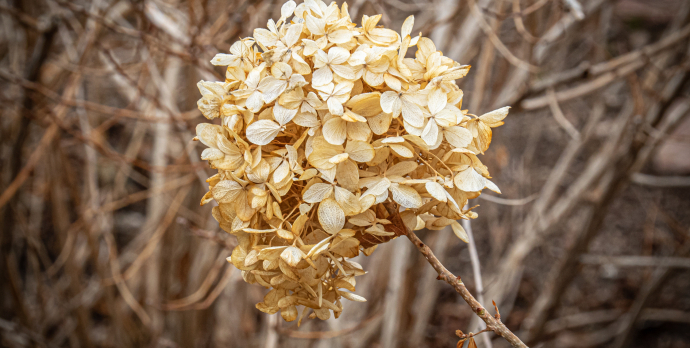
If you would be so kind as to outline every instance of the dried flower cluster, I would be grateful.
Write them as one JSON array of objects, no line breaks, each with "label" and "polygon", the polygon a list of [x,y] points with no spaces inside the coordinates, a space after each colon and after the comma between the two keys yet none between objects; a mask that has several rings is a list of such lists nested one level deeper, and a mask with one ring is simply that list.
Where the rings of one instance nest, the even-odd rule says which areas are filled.
[{"label": "dried flower cluster", "polygon": [[[363,16],[361,28],[351,21],[346,3],[339,9],[335,2],[327,5],[320,0],[307,0],[299,6],[291,0],[282,6],[280,20],[268,22],[267,29],[256,29],[253,37],[234,42],[228,54],[218,54],[211,63],[227,67],[225,82],[198,82],[202,97],[197,104],[207,119],[220,118],[220,125],[205,123],[197,125],[197,139],[207,146],[201,157],[219,172],[207,180],[211,188],[200,203],[218,202],[212,213],[224,230],[236,236],[239,242],[229,259],[241,271],[245,280],[272,289],[256,307],[265,313],[280,313],[287,322],[298,318],[297,306],[304,306],[300,319],[312,309],[310,317],[329,318],[331,310],[337,318],[342,311],[341,299],[366,301],[355,293],[355,277],[365,273],[359,264],[350,260],[361,252],[369,256],[379,244],[405,233],[405,226],[413,230],[424,228],[437,230],[450,225],[461,240],[467,237],[456,220],[476,217],[475,212],[463,208],[469,199],[477,197],[484,188],[499,192],[477,155],[489,148],[493,127],[501,126],[509,108],[505,107],[478,117],[460,109],[463,93],[454,82],[467,74],[470,68],[442,55],[431,40],[420,35],[412,38],[413,16],[405,20],[400,33],[377,26],[381,16]],[[409,47],[417,46],[415,58],[405,58]]]}]

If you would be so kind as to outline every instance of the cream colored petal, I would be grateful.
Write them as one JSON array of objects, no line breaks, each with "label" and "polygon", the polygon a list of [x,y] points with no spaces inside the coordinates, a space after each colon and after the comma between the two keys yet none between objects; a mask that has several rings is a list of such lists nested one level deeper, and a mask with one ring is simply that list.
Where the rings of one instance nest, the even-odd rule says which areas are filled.
[{"label": "cream colored petal", "polygon": [[286,18],[291,17],[294,12],[297,5],[296,4],[293,0],[288,0],[281,8],[281,17]]},{"label": "cream colored petal", "polygon": [[317,18],[309,14],[305,17],[305,22],[307,27],[312,34],[317,35],[324,35],[325,33],[325,29],[326,23],[323,19],[319,18]]},{"label": "cream colored petal", "polygon": [[491,127],[497,127],[505,123],[502,121],[507,115],[509,111],[510,107],[505,107],[489,112],[479,117],[482,122]]},{"label": "cream colored petal", "polygon": [[445,128],[443,132],[446,140],[455,148],[464,148],[470,144],[472,140],[472,135],[470,131],[465,128],[457,126]]},{"label": "cream colored petal", "polygon": [[414,16],[412,15],[408,17],[407,17],[402,26],[401,33],[401,37],[405,37],[411,33],[414,25]]},{"label": "cream colored petal", "polygon": [[355,215],[359,213],[361,208],[358,198],[354,195],[348,190],[344,188],[340,187],[335,187],[335,199],[338,203],[346,216],[351,216]]},{"label": "cream colored petal", "polygon": [[456,113],[452,108],[445,108],[436,114],[434,117],[438,126],[443,127],[449,127],[454,126],[458,123]]},{"label": "cream colored petal", "polygon": [[345,298],[351,301],[360,302],[365,302],[367,301],[364,297],[357,295],[353,293],[345,292],[340,292],[340,295]]},{"label": "cream colored petal", "polygon": [[352,67],[347,65],[331,65],[331,69],[332,69],[334,73],[347,80],[355,80],[356,76],[354,71]]},{"label": "cream colored petal", "polygon": [[290,246],[283,251],[280,255],[281,259],[285,262],[292,267],[296,267],[301,260],[304,254],[298,247]]},{"label": "cream colored petal", "polygon": [[350,55],[349,51],[345,49],[340,47],[335,46],[331,48],[330,48],[328,52],[328,62],[333,65],[336,65],[344,63],[347,61]]},{"label": "cream colored petal", "polygon": [[[366,63],[366,61],[367,53],[363,51],[358,49],[356,52],[352,53],[349,59],[348,58],[348,62],[351,66],[362,65]],[[361,46],[359,47],[363,47],[365,46]]]},{"label": "cream colored petal", "polygon": [[273,115],[275,120],[281,125],[285,125],[293,119],[297,113],[297,109],[292,110],[284,107],[278,104],[273,107]]},{"label": "cream colored petal", "polygon": [[346,136],[346,122],[339,117],[333,117],[324,124],[323,129],[323,135],[326,140],[331,144],[337,145],[341,145],[345,142]]},{"label": "cream colored petal", "polygon": [[422,206],[423,202],[421,197],[418,192],[411,187],[405,185],[395,184],[391,184],[390,189],[394,201],[406,208],[418,208]]},{"label": "cream colored petal", "polygon": [[433,119],[429,119],[426,126],[422,132],[421,137],[427,145],[435,145],[438,137],[439,130],[435,120]]},{"label": "cream colored petal", "polygon": [[447,104],[447,96],[441,88],[434,88],[428,97],[428,106],[429,110],[432,115],[437,113],[443,109]]},{"label": "cream colored petal", "polygon": [[328,40],[331,42],[338,44],[343,44],[348,42],[352,39],[353,35],[351,31],[347,29],[340,29],[335,31],[328,33]]},{"label": "cream colored petal", "polygon": [[377,73],[367,70],[366,69],[362,77],[365,83],[366,82],[369,86],[376,87],[381,86],[384,82],[384,78],[382,73]]},{"label": "cream colored petal", "polygon": [[402,161],[392,166],[386,170],[386,175],[404,176],[410,173],[415,170],[418,166],[417,162],[411,161]]},{"label": "cream colored petal", "polygon": [[463,191],[470,192],[476,192],[482,190],[485,186],[485,178],[478,173],[471,167],[468,168],[455,174],[454,183],[456,187]]},{"label": "cream colored petal", "polygon": [[406,122],[415,127],[422,127],[424,124],[424,112],[421,107],[416,104],[409,102],[401,102],[401,110],[403,118]]},{"label": "cream colored petal", "polygon": [[259,90],[261,90],[262,94],[262,98],[265,103],[270,103],[277,99],[285,90],[289,83],[285,80],[277,79],[271,76],[266,76],[268,77],[264,78],[259,86]]},{"label": "cream colored petal", "polygon": [[398,155],[405,158],[411,158],[415,155],[414,154],[411,149],[403,145],[399,144],[390,144],[388,147]]},{"label": "cream colored petal", "polygon": [[317,203],[322,201],[326,198],[330,196],[333,191],[333,186],[330,184],[320,183],[316,183],[311,186],[305,192],[303,196],[304,201],[308,203]]},{"label": "cream colored petal", "polygon": [[[403,122],[403,125],[406,131],[411,135],[418,136],[416,137],[421,137],[422,132],[424,128],[422,127],[415,127],[406,122]],[[425,145],[427,144],[425,143],[424,143]]]},{"label": "cream colored petal", "polygon": [[292,120],[294,123],[300,126],[309,128],[316,127],[320,125],[320,123],[317,117],[316,118],[316,114],[304,112],[301,112],[296,115]]},{"label": "cream colored petal", "polygon": [[375,154],[375,151],[372,145],[367,142],[363,141],[359,141],[353,140],[354,141],[348,141],[344,152],[348,153],[350,158],[355,161],[362,163],[367,162],[373,159]]},{"label": "cream colored petal", "polygon": [[424,185],[428,193],[433,197],[439,201],[444,202],[448,201],[447,200],[446,192],[445,190],[439,183],[435,182],[428,182]]},{"label": "cream colored petal", "polygon": [[313,72],[312,81],[312,86],[323,86],[328,84],[333,81],[333,75],[331,70],[328,66],[324,66]]},{"label": "cream colored petal", "polygon": [[392,117],[396,117],[400,114],[402,106],[398,93],[393,91],[385,91],[381,96],[380,100],[382,109],[385,113],[392,114]]},{"label": "cream colored petal", "polygon": [[337,155],[332,157],[333,158],[329,159],[329,162],[333,164],[338,164],[348,160],[349,156],[347,153],[341,153]]},{"label": "cream colored petal", "polygon": [[497,185],[491,181],[487,179],[485,179],[485,187],[494,192],[501,194],[501,192]]},{"label": "cream colored petal", "polygon": [[213,59],[211,61],[212,64],[218,66],[234,66],[238,64],[239,62],[239,57],[236,56],[231,54],[224,54],[220,53],[215,55]]},{"label": "cream colored petal", "polygon": [[283,161],[276,169],[273,174],[273,181],[276,182],[280,182],[287,177],[290,172],[290,169],[289,164],[287,161]]},{"label": "cream colored petal", "polygon": [[353,89],[354,84],[351,82],[341,82],[336,85],[333,89],[332,95],[337,96],[344,96],[346,100],[342,100],[340,101],[344,103],[347,99],[347,97],[349,94]]},{"label": "cream colored petal", "polygon": [[452,223],[451,222],[451,226],[453,231],[455,235],[465,243],[469,243],[469,239],[467,234],[463,227],[462,228],[461,224],[456,221]]},{"label": "cream colored petal", "polygon": [[280,132],[281,126],[273,121],[269,120],[260,120],[253,123],[247,127],[246,135],[248,140],[253,143],[259,145],[265,145],[271,142]]},{"label": "cream colored petal", "polygon": [[220,150],[212,148],[207,148],[202,151],[201,155],[201,159],[204,160],[216,160],[221,159],[225,157],[225,154]]},{"label": "cream colored petal", "polygon": [[391,115],[386,113],[380,113],[379,115],[372,117],[368,118],[368,123],[371,130],[374,134],[379,135],[386,133],[390,127],[392,120]]},{"label": "cream colored petal", "polygon": [[392,183],[386,178],[377,177],[373,178],[365,178],[368,179],[373,179],[371,180],[360,179],[360,186],[365,185],[368,187],[368,190],[362,194],[362,196],[369,195],[379,196],[388,190]]},{"label": "cream colored petal", "polygon": [[284,37],[285,43],[287,47],[291,47],[296,43],[300,36],[302,32],[303,28],[303,24],[299,23],[295,24],[292,24],[288,29]]},{"label": "cream colored petal", "polygon": [[226,180],[218,182],[211,191],[215,200],[219,203],[229,203],[234,201],[243,190],[242,186],[238,183],[234,181],[230,180]]},{"label": "cream colored petal", "polygon": [[341,102],[338,98],[332,96],[327,100],[327,104],[329,111],[332,115],[339,116],[343,115],[344,111],[343,106]]},{"label": "cream colored petal", "polygon": [[366,122],[347,122],[347,136],[349,140],[368,141],[372,133],[372,132],[369,126]]},{"label": "cream colored petal", "polygon": [[358,168],[356,164],[352,161],[344,161],[337,164],[336,174],[336,178],[338,185],[343,187],[353,192],[357,191],[359,182],[359,177]]},{"label": "cream colored petal", "polygon": [[262,28],[257,28],[256,30],[255,28],[253,35],[256,40],[260,43],[266,47],[274,47],[278,39],[277,35],[276,35],[270,31]]},{"label": "cream colored petal", "polygon": [[318,214],[318,218],[321,225],[323,229],[327,232],[331,234],[335,234],[341,230],[345,223],[345,215],[343,211],[337,202],[332,198],[328,198],[319,203]]},{"label": "cream colored petal", "polygon": [[264,103],[262,95],[262,93],[258,91],[256,91],[251,94],[247,100],[246,99],[245,105],[247,109],[254,113],[259,112],[262,107],[263,107]]}]

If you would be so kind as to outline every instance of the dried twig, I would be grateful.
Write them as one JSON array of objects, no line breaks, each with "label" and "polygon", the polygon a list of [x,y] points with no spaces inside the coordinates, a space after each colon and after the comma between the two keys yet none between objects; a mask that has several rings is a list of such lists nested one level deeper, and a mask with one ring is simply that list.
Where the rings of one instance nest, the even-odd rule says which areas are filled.
[{"label": "dried twig", "polygon": [[428,246],[421,241],[412,230],[408,229],[406,235],[410,240],[424,256],[432,267],[439,273],[438,279],[446,282],[455,289],[472,309],[474,313],[482,319],[486,324],[488,329],[507,340],[513,347],[528,347],[502,323],[502,322],[491,315],[474,297],[467,289],[461,279],[457,277],[447,270],[436,257]]}]

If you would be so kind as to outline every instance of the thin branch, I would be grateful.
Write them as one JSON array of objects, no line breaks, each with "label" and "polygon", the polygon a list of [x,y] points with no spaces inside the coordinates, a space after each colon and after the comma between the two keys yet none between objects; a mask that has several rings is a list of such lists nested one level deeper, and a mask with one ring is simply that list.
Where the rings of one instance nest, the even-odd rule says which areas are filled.
[{"label": "thin branch", "polygon": [[[480,303],[484,302],[483,292],[484,292],[482,277],[481,272],[481,267],[475,242],[473,234],[470,220],[464,220],[464,218],[461,222],[463,227],[467,233],[469,242],[468,245],[470,257],[476,289],[478,296],[477,296]],[[492,348],[491,338],[487,335],[483,335],[484,345],[488,348]],[[483,324],[482,330],[487,329]],[[467,209],[467,206],[464,208]]]},{"label": "thin branch", "polygon": [[406,228],[406,235],[409,239],[425,257],[431,266],[436,270],[439,275],[437,279],[445,281],[455,289],[472,309],[486,324],[488,328],[498,335],[504,338],[514,347],[528,347],[499,320],[493,317],[475,298],[467,289],[465,285],[460,278],[455,276],[443,266],[433,253],[430,248],[421,241],[412,230]]},{"label": "thin branch", "polygon": [[560,107],[553,88],[550,88],[547,93],[548,98],[549,106],[551,110],[552,114],[557,122],[569,135],[572,139],[579,140],[580,138],[580,134],[578,130],[573,126],[571,122],[567,120]]},{"label": "thin branch", "polygon": [[632,174],[632,182],[639,185],[653,187],[690,187],[690,176],[657,176],[646,174],[638,173]]},{"label": "thin branch", "polygon": [[591,255],[588,254],[580,256],[579,260],[581,264],[602,265],[613,265],[621,267],[649,267],[682,268],[690,268],[690,258],[680,257],[643,256],[619,256]]}]

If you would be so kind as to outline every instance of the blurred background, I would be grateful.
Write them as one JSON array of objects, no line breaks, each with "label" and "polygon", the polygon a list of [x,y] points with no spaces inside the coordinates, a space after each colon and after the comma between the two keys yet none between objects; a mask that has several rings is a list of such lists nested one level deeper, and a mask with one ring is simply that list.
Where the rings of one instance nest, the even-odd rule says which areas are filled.
[{"label": "blurred background", "polygon": [[[371,257],[358,257],[368,274],[358,278],[357,293],[369,299],[367,303],[347,303],[339,320],[308,320],[299,327],[254,309],[267,290],[243,282],[239,272],[225,261],[236,242],[211,218],[210,205],[199,207],[211,170],[198,158],[203,146],[193,141],[195,124],[206,121],[196,108],[198,80],[222,80],[224,71],[208,63],[213,56],[280,15],[281,0],[0,0],[0,249],[0,347],[456,347],[455,330],[479,332],[481,325],[453,288],[435,279],[437,275],[406,238],[381,245]],[[459,276],[488,309],[494,299],[507,326],[532,347],[690,347],[690,59],[690,0],[353,0],[349,2],[352,20],[360,24],[362,15],[384,14],[381,24],[398,31],[407,15],[416,15],[413,33],[431,37],[446,56],[474,68],[458,83],[465,93],[464,107],[477,115],[508,104],[513,107],[505,125],[495,130],[492,148],[482,158],[504,194],[486,193],[471,202],[480,216],[468,226],[475,240],[466,245],[447,230],[418,233],[452,272]],[[506,347],[504,340],[483,333],[477,340],[479,347]]]}]

